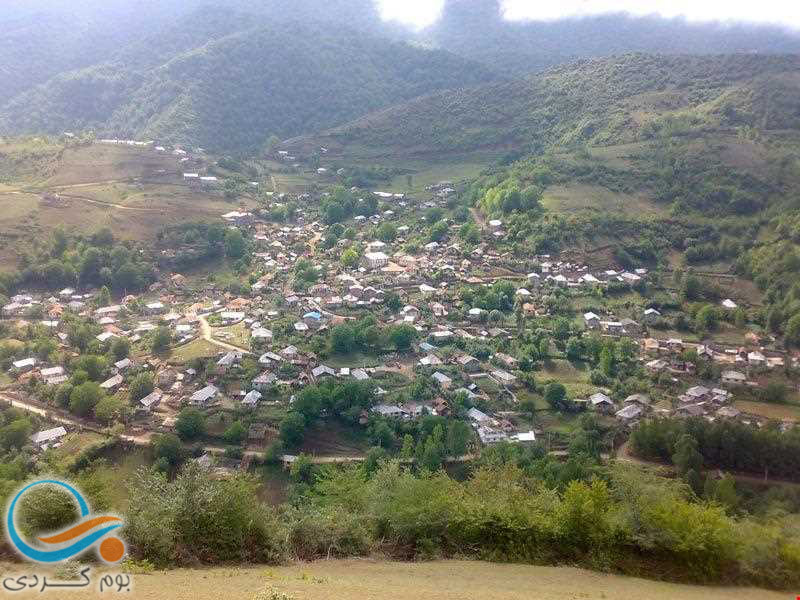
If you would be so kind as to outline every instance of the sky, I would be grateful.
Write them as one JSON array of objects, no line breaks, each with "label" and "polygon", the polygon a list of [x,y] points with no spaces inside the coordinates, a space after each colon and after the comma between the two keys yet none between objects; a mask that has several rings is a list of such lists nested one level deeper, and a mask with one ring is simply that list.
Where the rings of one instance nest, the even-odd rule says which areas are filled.
[{"label": "sky", "polygon": [[[552,20],[565,17],[583,16],[617,12],[625,12],[635,15],[647,15],[656,14],[666,17],[681,16],[693,21],[721,21],[771,23],[800,28],[800,0],[761,0],[757,2],[747,2],[742,0],[557,0],[501,0],[506,18],[513,20]],[[435,22],[441,13],[444,0],[377,0],[383,19],[397,21],[416,28],[422,28]]]}]

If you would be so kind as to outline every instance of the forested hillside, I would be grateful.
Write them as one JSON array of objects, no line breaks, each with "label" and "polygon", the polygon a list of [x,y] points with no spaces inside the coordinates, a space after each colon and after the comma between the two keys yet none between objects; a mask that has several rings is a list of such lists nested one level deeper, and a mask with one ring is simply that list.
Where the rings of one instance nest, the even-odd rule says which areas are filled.
[{"label": "forested hillside", "polygon": [[125,50],[119,59],[97,66],[63,74],[7,103],[0,117],[0,131],[57,133],[69,129],[95,129],[99,134],[154,138],[165,142],[194,143],[213,149],[236,150],[257,148],[273,135],[283,137],[330,127],[385,106],[437,90],[480,83],[494,78],[488,70],[445,52],[425,49],[322,24],[287,24],[258,26],[205,43],[206,34],[234,28],[247,17],[215,12],[194,17],[199,26],[177,36],[167,33]]},{"label": "forested hillside", "polygon": [[775,56],[731,55],[708,57],[634,55],[579,61],[525,79],[499,82],[460,91],[446,91],[399,105],[328,132],[313,143],[352,146],[374,154],[429,154],[445,151],[471,151],[481,149],[509,149],[522,155],[526,149],[542,149],[550,145],[589,144],[616,144],[653,138],[663,128],[703,131],[733,130],[744,125],[768,130],[800,127],[800,103],[796,100],[800,82],[800,58],[796,55]]}]

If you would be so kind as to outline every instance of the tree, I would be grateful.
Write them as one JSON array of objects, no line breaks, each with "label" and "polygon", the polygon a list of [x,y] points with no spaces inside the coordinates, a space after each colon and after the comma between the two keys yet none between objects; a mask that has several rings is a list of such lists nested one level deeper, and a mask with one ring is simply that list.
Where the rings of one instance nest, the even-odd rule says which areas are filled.
[{"label": "tree", "polygon": [[163,459],[171,466],[177,466],[183,458],[183,448],[180,440],[175,434],[163,434],[161,435],[155,435],[152,442],[153,454],[156,459]]},{"label": "tree", "polygon": [[713,305],[707,304],[699,309],[695,317],[695,327],[698,332],[709,332],[715,330],[719,317],[718,310]]},{"label": "tree", "polygon": [[228,258],[236,260],[242,258],[246,252],[246,242],[241,232],[237,229],[228,229],[225,234],[224,243],[225,253]]},{"label": "tree", "polygon": [[397,235],[397,230],[394,224],[389,222],[385,222],[379,226],[376,231],[376,235],[378,239],[386,243],[390,243],[394,241]]},{"label": "tree", "polygon": [[69,405],[70,411],[79,416],[86,416],[91,413],[100,400],[104,398],[105,394],[102,388],[96,382],[88,381],[72,389],[70,396],[70,401]]},{"label": "tree", "polygon": [[615,361],[614,354],[610,345],[605,345],[600,353],[599,366],[601,372],[607,377],[613,377],[615,369]]},{"label": "tree", "polygon": [[430,230],[430,240],[433,242],[438,242],[443,240],[446,236],[449,229],[447,223],[443,221],[439,221],[432,226]]},{"label": "tree", "polygon": [[76,371],[84,371],[92,381],[99,381],[104,378],[107,368],[107,362],[105,358],[97,355],[84,355],[76,360],[74,367]]},{"label": "tree", "polygon": [[32,432],[32,423],[27,417],[21,417],[12,421],[0,429],[0,447],[6,451],[13,449],[18,450],[29,443],[29,439]]},{"label": "tree", "polygon": [[293,482],[298,483],[303,483],[308,484],[312,483],[313,473],[314,467],[311,456],[304,453],[300,453],[290,467],[290,475]]},{"label": "tree", "polygon": [[[787,344],[796,347],[800,346],[800,312],[789,319],[786,325],[786,331],[785,336]],[[771,311],[770,315],[772,315]]]},{"label": "tree", "polygon": [[389,339],[393,346],[399,351],[403,351],[409,349],[417,336],[417,331],[411,325],[399,325],[392,328],[389,335]]},{"label": "tree", "polygon": [[388,457],[385,449],[381,447],[372,447],[367,453],[363,465],[364,471],[368,476],[374,474],[385,460]]},{"label": "tree", "polygon": [[109,424],[123,417],[128,407],[126,403],[121,399],[115,396],[110,396],[106,395],[98,401],[94,408],[95,416],[100,423]]},{"label": "tree", "polygon": [[672,458],[672,461],[675,466],[677,471],[681,476],[686,477],[691,470],[696,474],[699,473],[703,465],[703,458],[698,449],[698,444],[696,439],[689,434],[683,434],[677,440]]},{"label": "tree", "polygon": [[306,422],[303,416],[296,412],[289,412],[280,423],[280,432],[281,438],[288,448],[295,448],[302,442],[305,432]]},{"label": "tree", "polygon": [[554,382],[548,384],[545,389],[544,397],[548,404],[555,410],[562,410],[566,399],[566,389],[564,385],[560,383]]},{"label": "tree", "polygon": [[206,428],[206,419],[202,412],[195,408],[187,407],[180,412],[175,424],[175,430],[182,440],[190,440],[198,438],[205,434]]},{"label": "tree", "polygon": [[348,268],[354,268],[358,263],[360,259],[360,255],[356,249],[352,247],[348,247],[348,248],[344,250],[340,257],[340,262],[343,267]]},{"label": "tree", "polygon": [[151,374],[146,372],[139,374],[133,378],[129,385],[129,399],[134,404],[154,391],[154,382]]},{"label": "tree", "polygon": [[454,420],[449,423],[447,430],[447,450],[450,455],[459,457],[466,454],[469,442],[472,437],[472,431],[465,421]]},{"label": "tree", "polygon": [[97,297],[96,301],[97,305],[101,307],[110,305],[111,301],[111,296],[110,291],[107,286],[104,285],[100,290]]},{"label": "tree", "polygon": [[409,459],[413,458],[414,454],[414,441],[413,437],[409,434],[405,434],[403,438],[403,444],[400,453],[401,458],[405,459]]},{"label": "tree", "polygon": [[111,344],[110,351],[115,361],[119,361],[129,356],[131,344],[129,340],[124,337],[115,337]]},{"label": "tree", "polygon": [[573,337],[568,340],[566,348],[566,356],[568,360],[572,361],[576,361],[580,359],[582,354],[582,349],[580,341],[578,338]]},{"label": "tree", "polygon": [[227,428],[223,434],[223,439],[228,445],[238,446],[242,444],[247,434],[245,427],[238,421],[236,421]]},{"label": "tree", "polygon": [[331,346],[334,351],[343,354],[349,354],[355,350],[355,331],[351,325],[345,323],[335,326],[331,331]]},{"label": "tree", "polygon": [[163,354],[168,350],[172,341],[172,336],[170,330],[164,326],[159,326],[153,334],[151,344],[151,349],[154,354]]}]

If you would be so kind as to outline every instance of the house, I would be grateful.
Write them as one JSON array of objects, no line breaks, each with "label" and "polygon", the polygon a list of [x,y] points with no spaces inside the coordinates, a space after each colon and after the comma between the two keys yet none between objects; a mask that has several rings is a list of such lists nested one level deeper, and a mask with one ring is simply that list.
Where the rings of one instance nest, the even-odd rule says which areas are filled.
[{"label": "house", "polygon": [[600,317],[592,312],[588,312],[583,315],[585,325],[587,329],[598,329],[600,326]]},{"label": "house", "polygon": [[113,390],[119,387],[123,382],[123,378],[121,374],[117,374],[100,384],[100,387],[105,390]]},{"label": "house", "polygon": [[721,304],[725,309],[730,310],[734,310],[738,308],[738,306],[733,300],[729,299],[724,299]]},{"label": "house", "polygon": [[610,414],[614,408],[614,404],[610,397],[602,393],[598,392],[589,397],[588,401],[592,408],[598,412],[605,414]]},{"label": "house", "polygon": [[661,313],[657,310],[653,308],[649,308],[644,311],[643,318],[646,324],[651,325],[655,324],[661,317]]},{"label": "house", "polygon": [[468,355],[461,355],[456,360],[459,365],[465,372],[472,373],[477,372],[481,369],[481,365],[480,361],[476,358]]},{"label": "house", "polygon": [[519,443],[526,443],[531,444],[536,442],[536,437],[534,431],[530,430],[527,432],[521,432],[517,433],[512,436],[512,441]]},{"label": "house", "polygon": [[686,398],[695,403],[703,402],[709,399],[711,391],[707,388],[703,386],[694,386],[689,388],[685,394]]},{"label": "house", "polygon": [[33,357],[28,358],[12,362],[12,367],[15,372],[20,373],[24,373],[30,371],[34,368],[37,363],[37,359]]},{"label": "house", "polygon": [[159,389],[155,389],[155,390],[140,400],[139,403],[143,409],[148,412],[152,411],[153,408],[159,404],[163,396],[163,392]]},{"label": "house", "polygon": [[324,377],[335,377],[336,373],[333,369],[325,365],[319,365],[312,370],[312,375],[314,379],[320,379]]},{"label": "house", "polygon": [[114,368],[119,372],[125,371],[134,365],[130,358],[125,358],[114,363]]},{"label": "house", "polygon": [[217,373],[221,374],[227,372],[227,370],[236,365],[241,360],[242,354],[239,352],[231,351],[222,356],[216,363]]},{"label": "house", "polygon": [[729,385],[744,385],[747,381],[747,377],[742,373],[737,371],[733,371],[729,370],[721,373],[721,383]]},{"label": "house", "polygon": [[658,373],[667,369],[669,364],[666,360],[662,359],[653,359],[655,360],[648,361],[645,365],[648,371],[654,373]]},{"label": "house", "polygon": [[262,393],[267,391],[277,380],[277,376],[274,374],[267,371],[259,375],[252,380],[252,385],[254,389]]},{"label": "house", "polygon": [[442,388],[447,389],[450,387],[453,381],[452,379],[443,373],[437,371],[431,376]]},{"label": "house", "polygon": [[365,381],[371,378],[363,368],[356,368],[358,369],[353,369],[352,374],[351,372],[352,377],[358,381]]},{"label": "house", "polygon": [[468,310],[468,319],[472,321],[481,321],[482,317],[485,312],[482,308],[475,307]]},{"label": "house", "polygon": [[252,342],[267,343],[271,342],[273,338],[273,334],[271,330],[262,327],[258,327],[251,330],[251,338]]},{"label": "house", "polygon": [[506,441],[508,441],[508,435],[503,431],[494,427],[480,426],[476,428],[480,441],[485,445],[490,445]]},{"label": "house", "polygon": [[761,367],[766,366],[767,362],[766,356],[762,353],[758,351],[754,351],[747,354],[747,359],[748,363],[754,366]]},{"label": "house", "polygon": [[492,377],[499,383],[506,386],[515,386],[518,380],[516,376],[503,370],[498,369],[491,372]]},{"label": "house", "polygon": [[626,405],[637,405],[641,407],[646,407],[650,405],[650,399],[647,395],[641,394],[632,394],[625,398],[624,403]]},{"label": "house", "polygon": [[371,411],[380,415],[391,418],[403,418],[405,415],[404,411],[397,405],[378,404],[372,407]]},{"label": "house", "polygon": [[478,409],[473,407],[467,411],[467,417],[472,421],[476,423],[486,423],[492,421],[491,417],[490,417]]},{"label": "house", "polygon": [[44,450],[50,447],[56,447],[60,444],[62,439],[67,433],[66,429],[62,426],[38,432],[31,436],[31,442],[38,450]]},{"label": "house", "polygon": [[376,269],[381,268],[387,265],[389,261],[389,257],[385,253],[381,252],[367,252],[364,256],[368,268],[372,269]]},{"label": "house", "polygon": [[252,408],[256,406],[258,402],[262,397],[262,395],[259,391],[254,389],[247,393],[241,401],[241,405],[244,407],[248,407]]},{"label": "house", "polygon": [[637,404],[629,404],[614,414],[619,419],[623,421],[628,422],[632,421],[640,417],[643,413],[643,408]]},{"label": "house", "polygon": [[443,364],[443,361],[434,354],[429,354],[419,360],[419,365],[426,367],[431,366],[437,366]]},{"label": "house", "polygon": [[209,384],[196,392],[190,396],[189,400],[191,404],[201,406],[207,406],[215,398],[219,390],[213,385]]},{"label": "house", "polygon": [[622,323],[616,321],[607,322],[603,323],[606,332],[612,335],[620,335],[624,333],[624,327]]},{"label": "house", "polygon": [[620,321],[626,334],[632,335],[640,333],[642,328],[637,322],[629,318],[624,318]]},{"label": "house", "polygon": [[40,369],[40,375],[44,381],[49,382],[50,379],[57,377],[63,376],[65,372],[64,368],[61,366],[55,366],[55,367]]}]

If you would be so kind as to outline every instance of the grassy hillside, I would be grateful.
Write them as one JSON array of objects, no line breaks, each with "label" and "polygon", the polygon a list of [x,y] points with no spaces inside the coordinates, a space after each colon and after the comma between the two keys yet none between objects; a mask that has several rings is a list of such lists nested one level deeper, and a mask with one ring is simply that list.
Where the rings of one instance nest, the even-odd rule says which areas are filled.
[{"label": "grassy hillside", "polygon": [[[104,64],[58,75],[43,85],[18,96],[0,109],[0,131],[54,133],[70,129],[94,129],[105,135],[146,137],[168,142],[192,143],[219,150],[256,149],[272,135],[285,137],[342,123],[374,110],[436,90],[485,82],[493,77],[488,70],[445,52],[430,50],[325,25],[282,23],[239,30],[248,17],[213,11],[200,17],[200,28],[189,22],[180,36],[162,36],[126,49],[118,59]],[[209,36],[233,30],[231,34],[209,40]]]},{"label": "grassy hillside", "polygon": [[[222,214],[239,205],[225,200],[221,194],[207,193],[180,185],[174,174],[178,167],[174,157],[136,148],[96,145],[67,148],[53,141],[22,139],[0,144],[0,272],[12,270],[24,263],[25,257],[49,240],[54,230],[59,227],[74,234],[91,234],[104,227],[112,229],[117,239],[153,242],[161,228],[190,221],[216,222]],[[60,195],[60,202],[47,202],[41,195],[46,190]]]},{"label": "grassy hillside", "polygon": [[[284,593],[294,600],[349,600],[354,599],[389,600],[404,598],[411,600],[460,600],[464,598],[480,598],[486,600],[562,600],[567,598],[629,600],[726,600],[732,597],[746,597],[751,600],[778,600],[786,597],[785,593],[739,588],[713,588],[663,583],[627,577],[599,574],[579,569],[457,561],[436,561],[416,563],[402,563],[377,560],[334,560],[278,567],[242,567],[195,570],[180,570],[132,575],[133,588],[136,598],[182,600],[218,599],[220,589],[225,589],[225,597],[235,600],[286,598],[270,592]],[[61,593],[64,598],[88,597],[83,592]],[[14,570],[12,565],[4,565],[0,570],[4,576]],[[20,598],[36,597],[23,593]]]},{"label": "grassy hillside", "polygon": [[572,63],[525,79],[489,84],[465,90],[441,92],[375,113],[310,140],[291,140],[302,145],[306,141],[365,156],[428,155],[439,153],[497,149],[516,150],[520,155],[554,145],[584,144],[607,145],[652,139],[664,130],[701,133],[747,127],[766,130],[796,130],[800,124],[800,103],[796,102],[800,83],[800,56],[770,56],[736,55],[707,57],[627,55]]}]

